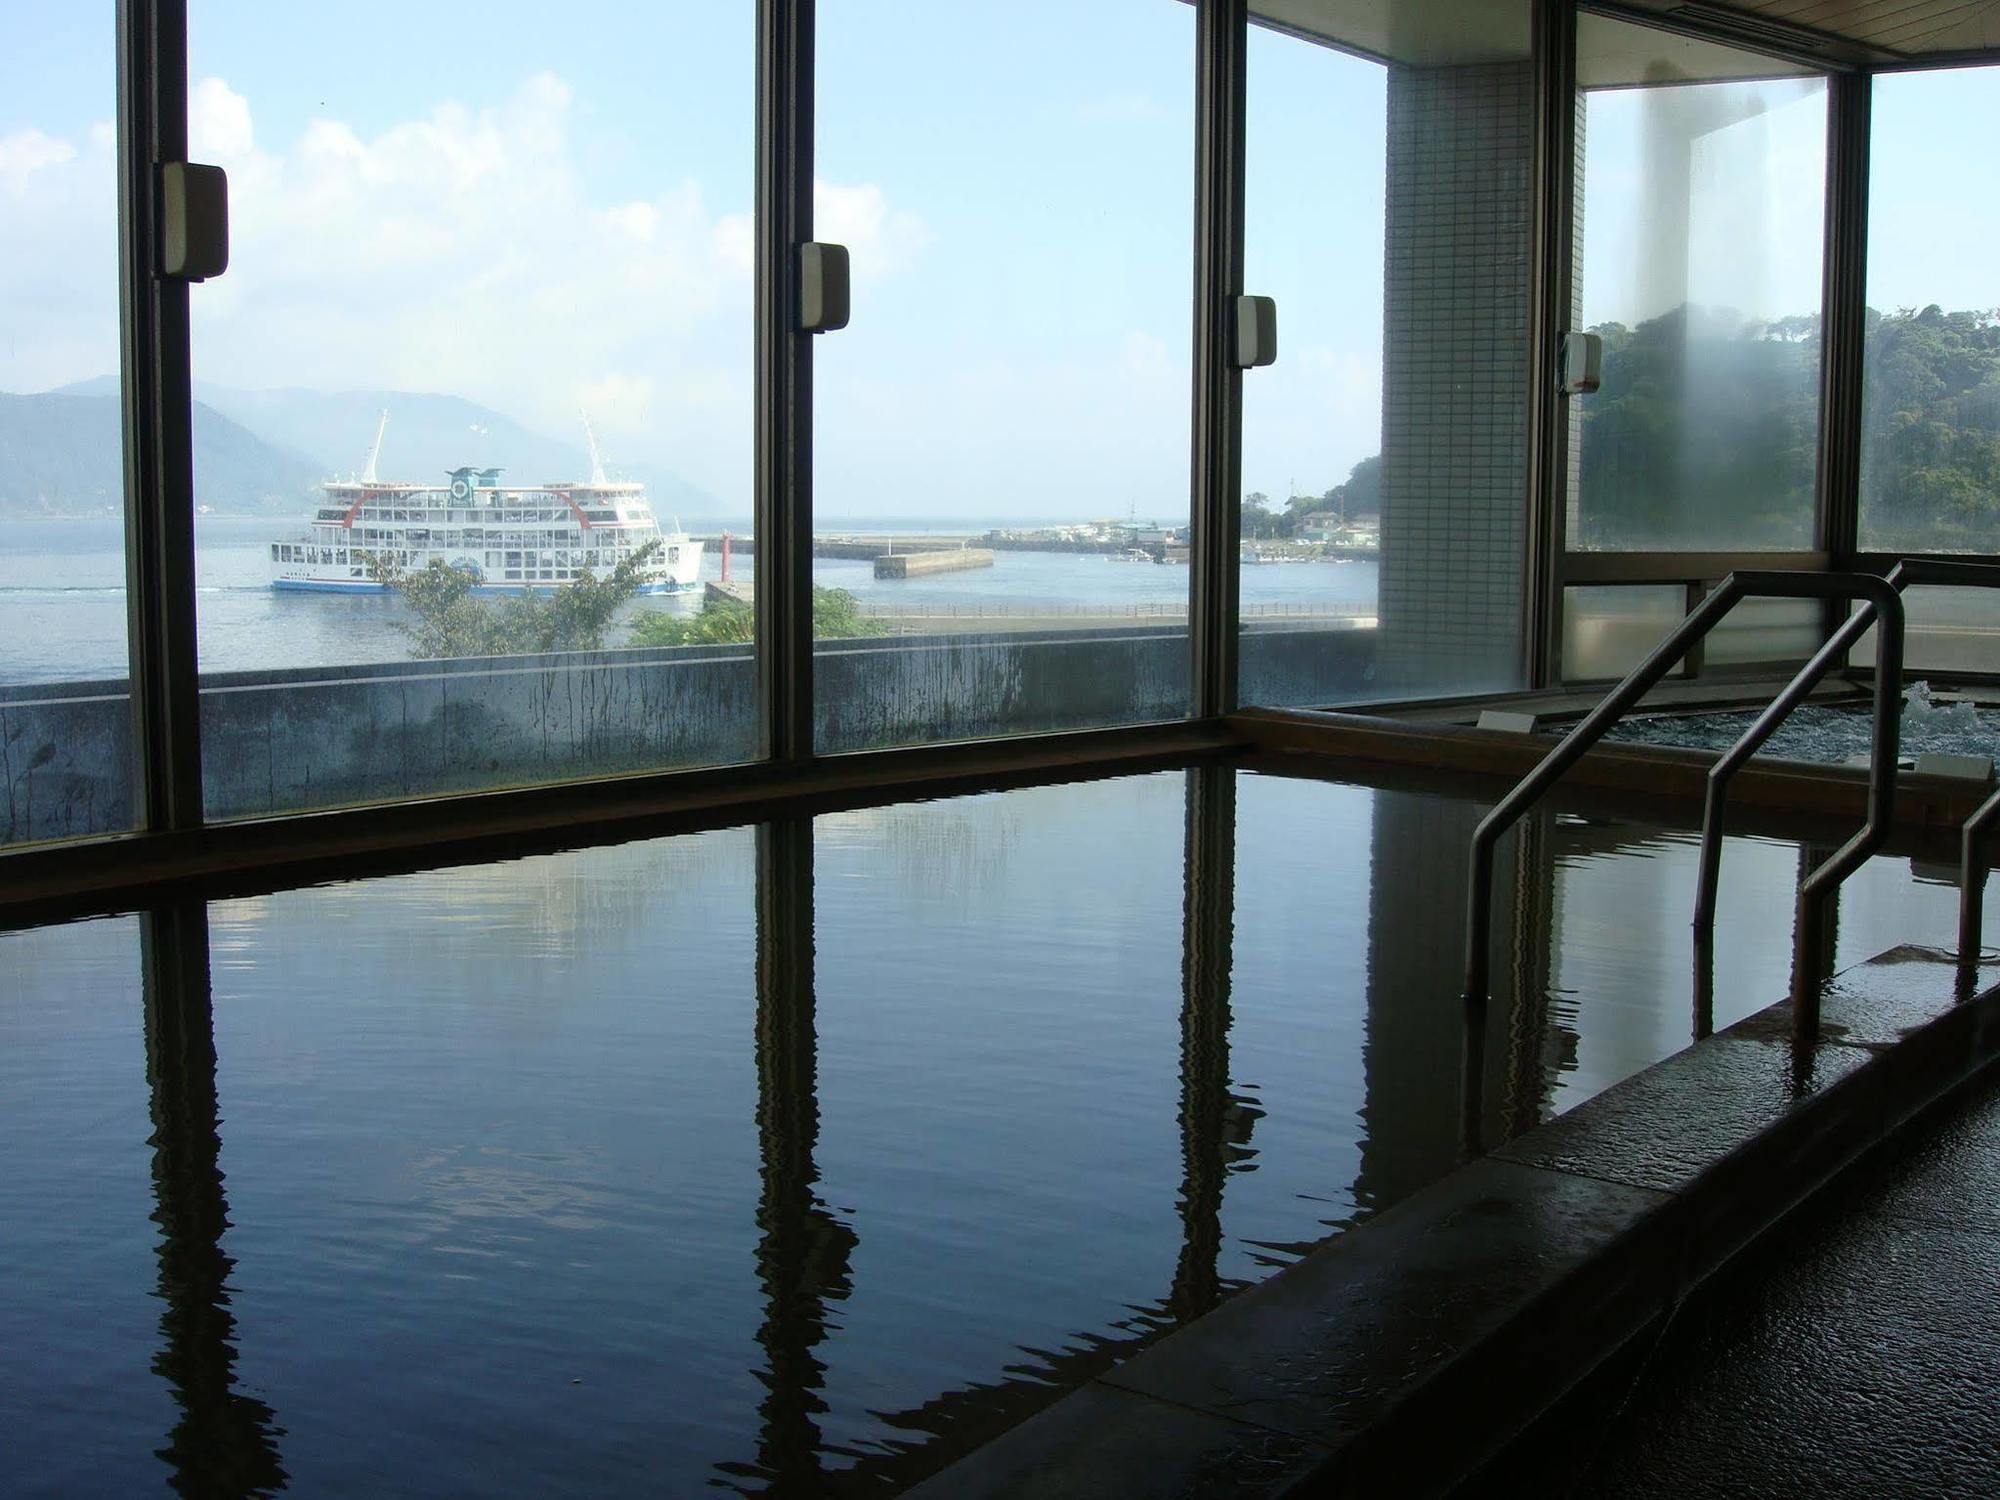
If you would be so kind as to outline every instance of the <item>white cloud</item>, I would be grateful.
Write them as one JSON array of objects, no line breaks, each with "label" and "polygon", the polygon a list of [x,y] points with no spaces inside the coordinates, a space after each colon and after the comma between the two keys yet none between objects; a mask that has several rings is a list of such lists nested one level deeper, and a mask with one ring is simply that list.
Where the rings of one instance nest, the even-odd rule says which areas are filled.
[{"label": "white cloud", "polygon": [[[814,239],[848,247],[852,272],[857,278],[872,279],[904,269],[915,262],[934,239],[926,222],[914,213],[892,209],[882,188],[874,184],[839,184],[816,178],[814,185]],[[751,273],[754,255],[754,222],[748,213],[724,216],[714,227],[714,247],[719,259],[746,275]]]},{"label": "white cloud", "polygon": [[873,278],[907,267],[929,246],[933,237],[926,223],[916,214],[891,208],[884,190],[873,184],[843,184],[814,180],[814,237],[848,246],[854,275]]},{"label": "white cloud", "polygon": [[210,77],[199,81],[190,92],[188,103],[188,127],[190,151],[195,159],[225,165],[247,156],[254,148],[254,138],[248,101],[220,78]]},{"label": "white cloud", "polygon": [[13,193],[24,192],[32,175],[42,170],[72,161],[77,155],[76,147],[68,141],[48,135],[37,128],[30,127],[0,137],[0,183]]},{"label": "white cloud", "polygon": [[93,128],[76,142],[30,127],[0,137],[0,300],[0,391],[36,391],[115,370],[118,322],[115,143],[108,130]]},{"label": "white cloud", "polygon": [[[577,406],[588,406],[609,451],[628,464],[669,464],[727,501],[747,504],[750,479],[753,251],[748,173],[667,181],[647,195],[605,190],[592,176],[599,163],[564,80],[545,73],[469,102],[434,100],[386,124],[317,117],[278,136],[258,114],[255,93],[213,76],[196,80],[190,93],[191,152],[230,173],[231,269],[192,292],[196,378],[237,387],[395,388],[464,394],[554,433],[573,432]],[[74,143],[29,128],[0,139],[0,193],[13,195],[0,219],[0,272],[9,286],[10,325],[0,332],[0,389],[33,389],[116,370],[114,139],[106,124]],[[932,241],[929,228],[873,183],[816,183],[817,234],[850,246],[858,279],[883,278],[914,264]],[[30,305],[15,315],[16,287]]]},{"label": "white cloud", "polygon": [[[572,135],[572,94],[562,80],[544,73],[480,109],[450,101],[371,133],[337,119],[312,120],[281,150],[258,145],[248,104],[219,78],[197,85],[207,149],[232,172],[232,264],[229,273],[194,294],[198,376],[244,386],[379,386],[452,392],[487,402],[552,432],[572,432],[578,405],[588,406],[608,448],[630,463],[664,458],[729,499],[748,488],[751,287],[747,259],[734,256],[701,184],[689,178],[649,198],[592,198]],[[688,388],[705,394],[692,406],[673,398]]]},{"label": "white cloud", "polygon": [[604,426],[613,430],[632,430],[641,426],[651,415],[657,395],[657,382],[650,377],[619,372],[610,372],[600,378],[584,382],[577,392],[579,407],[590,416],[594,426]]}]

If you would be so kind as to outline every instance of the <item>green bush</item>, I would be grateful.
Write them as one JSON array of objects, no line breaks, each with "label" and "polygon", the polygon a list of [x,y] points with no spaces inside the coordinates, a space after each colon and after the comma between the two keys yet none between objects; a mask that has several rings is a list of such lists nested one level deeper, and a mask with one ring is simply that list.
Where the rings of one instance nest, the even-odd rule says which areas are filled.
[{"label": "green bush", "polygon": [[[630,644],[644,647],[744,643],[754,640],[754,612],[749,604],[738,600],[711,595],[696,614],[688,616],[654,612],[642,616],[634,627]],[[884,626],[861,615],[858,599],[848,590],[815,585],[812,590],[814,636],[818,640],[882,635]]]}]

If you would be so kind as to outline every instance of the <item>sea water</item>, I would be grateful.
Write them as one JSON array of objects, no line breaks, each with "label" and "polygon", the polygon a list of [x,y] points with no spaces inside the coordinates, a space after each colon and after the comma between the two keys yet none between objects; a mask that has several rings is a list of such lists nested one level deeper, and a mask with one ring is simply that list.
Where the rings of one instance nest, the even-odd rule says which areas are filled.
[{"label": "sea water", "polygon": [[[287,519],[202,517],[197,524],[197,599],[201,667],[208,672],[359,664],[407,659],[409,644],[397,625],[409,617],[395,598],[281,593],[268,588],[268,543],[299,532],[302,524]],[[125,564],[121,527],[109,518],[13,521],[0,534],[0,684],[120,679],[127,674]],[[867,607],[953,610],[1176,609],[1187,601],[1190,574],[1186,567],[1139,564],[1092,554],[1001,552],[992,568],[902,580],[876,580],[867,560],[817,559],[815,582],[852,591]],[[1299,609],[1336,614],[1370,612],[1376,596],[1377,564],[1358,561],[1247,567],[1242,572],[1244,611]],[[634,600],[623,619],[645,610],[685,613],[699,609],[700,595]],[[720,551],[711,545],[703,558],[703,579],[720,579]],[[748,582],[753,559],[741,553],[732,559],[733,577]],[[713,536],[724,527],[688,517],[688,529]],[[615,625],[606,644],[622,645],[626,631]],[[865,532],[876,527],[843,521],[840,528]]]}]

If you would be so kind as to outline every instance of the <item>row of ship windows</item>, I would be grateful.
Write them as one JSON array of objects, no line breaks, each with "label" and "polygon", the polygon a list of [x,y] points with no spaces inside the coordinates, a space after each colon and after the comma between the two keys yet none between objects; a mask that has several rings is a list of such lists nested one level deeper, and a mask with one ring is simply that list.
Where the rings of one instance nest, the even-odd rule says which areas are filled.
[{"label": "row of ship windows", "polygon": [[[509,507],[505,513],[497,516],[492,509],[400,510],[366,507],[356,514],[358,521],[448,524],[459,523],[487,524],[496,522],[521,523],[574,522],[575,513],[565,507],[554,509],[517,509]],[[584,511],[583,516],[592,526],[617,524],[618,517],[611,511]],[[340,522],[346,520],[348,513],[344,508],[330,507],[317,512],[317,520]]]},{"label": "row of ship windows", "polygon": [[[272,547],[274,560],[279,562],[337,566],[361,565],[371,558],[380,558],[399,568],[407,567],[424,554],[400,550],[366,550],[279,543]],[[560,568],[569,577],[569,570],[605,561],[583,549],[555,549],[541,552],[489,551],[484,552],[484,565],[512,570],[524,568],[540,570],[540,576],[547,577],[549,569]],[[667,562],[677,564],[680,550],[677,546],[667,549]],[[506,576],[517,577],[517,573],[510,571]]]},{"label": "row of ship windows", "polygon": [[[395,532],[358,528],[344,539],[344,544],[365,547],[465,547],[477,550],[490,544],[514,548],[570,548],[579,545],[579,535],[573,528],[533,532],[476,528],[465,531],[434,531],[422,528]],[[591,534],[580,539],[583,547],[603,550],[630,550],[633,544],[629,538]]]}]

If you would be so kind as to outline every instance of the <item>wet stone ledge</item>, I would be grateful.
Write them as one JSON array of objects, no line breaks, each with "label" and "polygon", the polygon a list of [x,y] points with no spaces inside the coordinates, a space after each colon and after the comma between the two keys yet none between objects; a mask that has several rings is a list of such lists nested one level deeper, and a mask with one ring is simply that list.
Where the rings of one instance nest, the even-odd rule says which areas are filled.
[{"label": "wet stone ledge", "polygon": [[1446,1494],[1559,1397],[1758,1236],[1905,1121],[2000,1056],[2000,987],[1958,1004],[1948,956],[1902,947],[1839,975],[1826,994],[1824,1039],[1804,1049],[1789,1041],[1789,1005],[1776,1005],[1639,1074],[1453,1173],[1111,1371],[910,1492],[923,1500],[1247,1497]]}]

